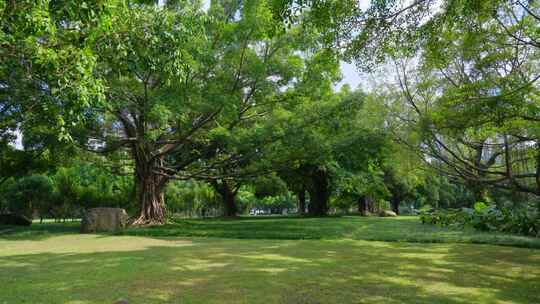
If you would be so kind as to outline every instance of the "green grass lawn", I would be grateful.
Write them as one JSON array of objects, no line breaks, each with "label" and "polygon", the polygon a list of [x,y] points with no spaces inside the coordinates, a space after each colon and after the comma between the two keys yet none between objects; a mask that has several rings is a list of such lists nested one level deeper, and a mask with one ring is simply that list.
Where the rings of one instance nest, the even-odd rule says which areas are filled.
[{"label": "green grass lawn", "polygon": [[[266,218],[231,220],[183,220],[162,227],[130,229],[122,235],[79,235],[77,223],[33,225],[29,228],[0,228],[0,304],[23,303],[112,303],[119,298],[126,298],[131,303],[540,303],[540,250],[513,246],[538,247],[539,240],[515,236],[451,230],[419,224],[417,218],[374,218],[345,217],[321,219]],[[468,242],[503,244],[508,246],[472,244]]]},{"label": "green grass lawn", "polygon": [[132,229],[125,231],[124,235],[150,236],[159,237],[172,236],[195,237],[211,237],[245,239],[279,239],[286,240],[309,239],[343,239],[410,242],[435,243],[472,243],[506,245],[524,247],[540,248],[540,239],[508,234],[482,232],[471,230],[450,229],[431,225],[422,225],[418,217],[408,216],[393,218],[347,216],[345,217],[311,218],[270,217],[247,217],[236,220],[224,219],[189,220],[179,220],[172,224],[163,226]]}]

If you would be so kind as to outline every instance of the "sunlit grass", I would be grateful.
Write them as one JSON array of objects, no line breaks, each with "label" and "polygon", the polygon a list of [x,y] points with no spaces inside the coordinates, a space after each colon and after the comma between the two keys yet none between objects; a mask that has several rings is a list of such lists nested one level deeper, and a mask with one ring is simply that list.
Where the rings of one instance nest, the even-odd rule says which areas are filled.
[{"label": "sunlit grass", "polygon": [[[516,247],[455,243],[476,240],[490,241],[503,239],[515,242],[514,236],[491,235],[449,230],[419,224],[415,218],[390,219],[346,217],[323,219],[292,219],[280,218],[262,219],[181,221],[162,227],[127,230],[125,235],[80,235],[77,223],[35,225],[30,228],[11,228],[7,233],[0,233],[0,303],[76,303],[83,304],[112,303],[119,298],[126,298],[131,303],[443,303],[540,303],[540,250]],[[418,243],[422,241],[430,242],[435,237],[439,243]],[[202,237],[184,237],[198,232]],[[393,242],[375,241],[371,239],[385,239]],[[404,242],[409,239],[420,241],[416,243]],[[539,240],[527,239],[532,245]],[[182,237],[163,237],[176,234]],[[251,232],[253,239],[246,239]]]},{"label": "sunlit grass", "polygon": [[[345,217],[313,218],[261,217],[256,218],[248,217],[235,220],[225,219],[202,219],[192,220],[182,219],[163,226],[136,228],[131,228],[123,232],[124,235],[157,237],[200,237],[246,239],[272,239],[285,240],[318,239],[342,239],[371,240],[393,242],[450,243],[467,243],[492,244],[533,248],[540,248],[540,239],[510,234],[483,232],[471,230],[451,229],[434,225],[422,225],[417,217],[408,217],[388,218],[347,216]],[[0,228],[0,239],[23,240],[38,240],[57,234],[78,234],[80,223],[58,223],[34,224],[30,227],[16,227]]]},{"label": "sunlit grass", "polygon": [[152,236],[214,237],[242,239],[281,239],[285,240],[308,239],[344,239],[433,243],[473,243],[506,245],[524,247],[540,248],[540,239],[500,233],[490,233],[471,230],[451,229],[434,225],[422,225],[418,217],[406,217],[390,218],[347,216],[345,217],[313,218],[282,218],[262,217],[258,218],[248,217],[237,220],[221,219],[189,220],[178,220],[170,224],[162,226],[129,229],[123,233],[127,235]]},{"label": "sunlit grass", "polygon": [[193,238],[188,240],[174,238],[162,239],[138,237],[88,235],[62,235],[34,241],[0,241],[0,280],[2,284],[0,303],[110,303],[119,298],[127,298],[132,303],[458,303],[540,303],[540,296],[536,290],[540,284],[540,251],[533,249],[467,244],[419,244],[354,240],[238,240]]}]

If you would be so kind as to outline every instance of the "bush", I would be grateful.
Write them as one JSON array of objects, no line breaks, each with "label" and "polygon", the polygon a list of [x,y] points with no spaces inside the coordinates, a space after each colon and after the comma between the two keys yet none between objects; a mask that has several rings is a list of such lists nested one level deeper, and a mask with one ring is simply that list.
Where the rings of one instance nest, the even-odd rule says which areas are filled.
[{"label": "bush", "polygon": [[7,208],[10,211],[17,214],[26,216],[32,220],[34,213],[38,213],[41,218],[49,211],[52,197],[53,189],[51,181],[48,177],[39,175],[33,175],[25,177],[19,179],[8,187],[5,196]]},{"label": "bush", "polygon": [[296,197],[290,193],[274,196],[268,196],[258,200],[254,200],[250,205],[255,208],[264,210],[269,211],[270,214],[281,214],[285,211],[291,210],[296,208]]},{"label": "bush", "polygon": [[540,237],[540,217],[538,213],[524,208],[518,209],[509,209],[507,208],[499,209],[495,206],[489,206],[482,202],[474,204],[474,208],[427,210],[422,210],[420,216],[422,223],[434,224],[442,226],[450,226],[462,228],[468,227],[483,231],[495,231],[519,234],[530,236]]},{"label": "bush", "polygon": [[111,173],[101,168],[82,164],[71,167],[59,168],[52,178],[54,189],[54,194],[52,202],[52,214],[55,219],[62,219],[79,217],[84,209],[100,207],[114,207],[127,209],[129,211],[133,204],[133,184],[132,180],[126,177],[119,177],[111,175]]}]

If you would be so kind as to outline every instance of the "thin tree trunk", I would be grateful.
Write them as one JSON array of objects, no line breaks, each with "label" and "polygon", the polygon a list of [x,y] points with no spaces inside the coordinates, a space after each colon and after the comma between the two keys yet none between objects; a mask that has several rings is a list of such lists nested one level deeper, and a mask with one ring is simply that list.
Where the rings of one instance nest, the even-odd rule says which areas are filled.
[{"label": "thin tree trunk", "polygon": [[398,216],[399,214],[399,210],[400,200],[401,202],[400,198],[396,196],[392,196],[391,201],[391,205],[393,213],[394,211]]},{"label": "thin tree trunk", "polygon": [[375,206],[373,198],[369,196],[366,197],[366,202],[367,210],[371,213],[375,213]]},{"label": "thin tree trunk", "polygon": [[305,214],[306,206],[306,191],[303,187],[302,190],[298,192],[298,214],[303,215]]},{"label": "thin tree trunk", "polygon": [[[467,205],[467,207],[471,207],[477,202],[488,202],[488,195],[486,186],[482,184],[472,181],[471,180],[468,184],[473,193],[474,199],[475,200],[471,205]],[[484,143],[475,149],[474,163],[476,167],[488,169],[482,162],[482,157],[484,150]],[[481,171],[477,171],[478,176],[482,179],[485,178],[485,172]]]}]

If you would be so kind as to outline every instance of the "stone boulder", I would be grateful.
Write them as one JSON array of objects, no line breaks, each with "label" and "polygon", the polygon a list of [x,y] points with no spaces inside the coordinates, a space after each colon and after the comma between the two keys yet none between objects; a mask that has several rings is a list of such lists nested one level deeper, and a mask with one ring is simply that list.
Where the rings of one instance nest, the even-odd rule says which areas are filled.
[{"label": "stone boulder", "polygon": [[29,226],[32,224],[32,220],[22,215],[20,215],[13,213],[6,213],[4,214],[0,214],[0,225],[10,225],[25,226]]},{"label": "stone boulder", "polygon": [[379,212],[379,216],[382,217],[397,217],[397,214],[393,211],[387,210],[383,210]]},{"label": "stone boulder", "polygon": [[94,208],[92,209],[88,209],[84,214],[82,218],[81,227],[81,233],[104,232],[118,231],[123,229],[127,226],[128,216],[125,210],[120,208]]}]

